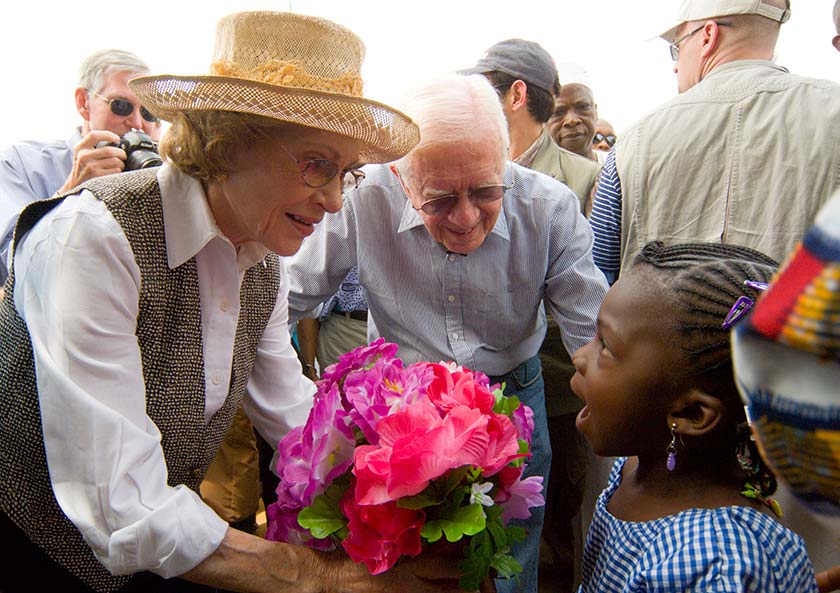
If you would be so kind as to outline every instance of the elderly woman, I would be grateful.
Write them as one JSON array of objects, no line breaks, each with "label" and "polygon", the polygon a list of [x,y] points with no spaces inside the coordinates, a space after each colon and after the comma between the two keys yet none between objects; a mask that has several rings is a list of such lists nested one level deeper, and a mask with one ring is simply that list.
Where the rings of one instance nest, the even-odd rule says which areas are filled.
[{"label": "elderly woman", "polygon": [[156,76],[132,80],[131,87],[146,109],[173,123],[160,148],[167,161],[163,167],[100,178],[74,190],[74,195],[34,204],[22,213],[16,232],[13,265],[0,309],[0,523],[6,546],[0,589],[8,593],[39,588],[57,591],[201,591],[216,588],[240,591],[438,591],[452,588],[453,567],[441,559],[404,564],[382,578],[373,578],[345,557],[263,540],[231,528],[204,503],[196,491],[240,404],[257,429],[273,444],[307,416],[314,388],[303,376],[287,332],[287,283],[280,257],[294,254],[325,213],[340,210],[343,180],[354,181],[360,164],[393,161],[418,142],[417,126],[399,112],[361,97],[360,69],[364,46],[352,32],[325,20],[283,13],[256,12],[232,15],[219,21],[212,76]]}]

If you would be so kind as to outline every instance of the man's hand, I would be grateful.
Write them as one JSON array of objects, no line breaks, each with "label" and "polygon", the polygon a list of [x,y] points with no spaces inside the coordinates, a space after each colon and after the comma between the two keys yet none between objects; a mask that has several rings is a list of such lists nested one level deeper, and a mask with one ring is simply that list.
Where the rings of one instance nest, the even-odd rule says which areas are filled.
[{"label": "man's hand", "polygon": [[[122,172],[125,165],[126,154],[122,149],[110,145],[119,141],[120,137],[115,133],[105,130],[89,131],[74,148],[74,161],[71,173],[57,193],[63,193],[88,180],[109,174]],[[97,144],[104,141],[109,145],[97,149]]]}]

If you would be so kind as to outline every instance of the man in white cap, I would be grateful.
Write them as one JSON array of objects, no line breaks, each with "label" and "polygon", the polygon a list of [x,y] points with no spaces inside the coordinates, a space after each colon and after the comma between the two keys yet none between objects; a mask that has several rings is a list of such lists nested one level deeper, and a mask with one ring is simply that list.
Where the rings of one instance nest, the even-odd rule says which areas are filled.
[{"label": "man in white cap", "polygon": [[670,43],[680,95],[657,108],[624,133],[605,162],[590,219],[595,235],[594,260],[612,279],[645,243],[655,239],[670,243],[694,241],[718,241],[749,246],[780,260],[791,250],[814,219],[817,211],[840,185],[840,87],[836,83],[797,76],[772,61],[780,27],[790,17],[790,4],[784,0],[683,0],[676,21],[660,36]]}]

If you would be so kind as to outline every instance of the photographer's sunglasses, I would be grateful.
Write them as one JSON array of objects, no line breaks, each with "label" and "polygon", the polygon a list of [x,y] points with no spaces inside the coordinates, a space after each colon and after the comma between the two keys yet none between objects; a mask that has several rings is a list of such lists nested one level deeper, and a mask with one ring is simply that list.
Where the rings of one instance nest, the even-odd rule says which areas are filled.
[{"label": "photographer's sunglasses", "polygon": [[[100,98],[109,104],[112,113],[118,116],[125,117],[131,115],[134,110],[134,104],[127,100],[122,98],[109,99],[97,93],[93,93],[96,97]],[[159,119],[148,111],[145,107],[141,106],[140,111],[142,117],[146,122],[155,123],[159,121]]]}]

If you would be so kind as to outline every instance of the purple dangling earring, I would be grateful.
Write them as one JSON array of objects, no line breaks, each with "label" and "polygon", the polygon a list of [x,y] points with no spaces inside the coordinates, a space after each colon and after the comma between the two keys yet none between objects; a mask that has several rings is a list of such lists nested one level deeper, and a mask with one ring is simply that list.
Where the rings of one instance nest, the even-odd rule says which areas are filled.
[{"label": "purple dangling earring", "polygon": [[673,472],[676,466],[676,432],[677,424],[672,422],[671,429],[671,441],[666,449],[667,455],[666,467],[668,471]]}]

